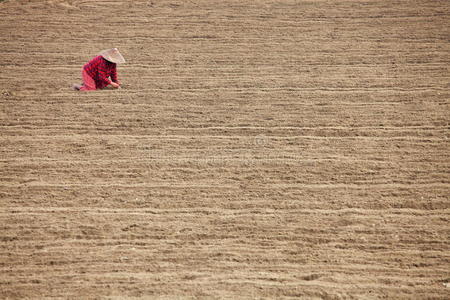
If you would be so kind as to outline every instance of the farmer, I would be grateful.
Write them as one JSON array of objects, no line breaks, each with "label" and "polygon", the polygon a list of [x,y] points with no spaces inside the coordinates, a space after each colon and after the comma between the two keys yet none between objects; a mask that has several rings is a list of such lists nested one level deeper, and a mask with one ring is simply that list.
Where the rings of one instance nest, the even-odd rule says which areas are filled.
[{"label": "farmer", "polygon": [[[99,55],[94,58],[86,64],[85,64],[82,70],[83,85],[75,84],[73,86],[73,90],[88,91],[105,88],[106,86],[110,85],[114,88],[120,88],[120,83],[118,80],[117,75],[116,64],[125,63],[125,60],[116,47],[111,49],[105,50],[100,52]],[[109,76],[111,80],[108,78]]]}]

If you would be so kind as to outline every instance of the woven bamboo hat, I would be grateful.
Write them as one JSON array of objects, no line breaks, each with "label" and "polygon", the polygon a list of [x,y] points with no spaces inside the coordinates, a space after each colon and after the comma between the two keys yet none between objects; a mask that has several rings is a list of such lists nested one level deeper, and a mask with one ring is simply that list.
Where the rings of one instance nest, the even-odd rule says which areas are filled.
[{"label": "woven bamboo hat", "polygon": [[101,51],[99,54],[100,55],[105,59],[113,63],[119,64],[124,63],[125,63],[125,60],[123,56],[122,56],[117,48],[111,48],[113,49],[109,49]]}]

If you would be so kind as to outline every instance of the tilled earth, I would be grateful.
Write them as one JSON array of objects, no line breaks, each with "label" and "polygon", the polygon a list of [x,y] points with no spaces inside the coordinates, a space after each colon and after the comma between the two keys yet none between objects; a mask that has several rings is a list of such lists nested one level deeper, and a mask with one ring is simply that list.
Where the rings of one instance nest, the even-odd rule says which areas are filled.
[{"label": "tilled earth", "polygon": [[[426,0],[260,1],[178,1],[65,1],[7,0],[0,4],[0,298],[136,298],[269,298],[376,299],[381,298],[450,299],[450,194],[449,121],[450,6],[448,1]],[[81,66],[103,49],[118,47],[128,61],[118,69],[123,88],[82,93],[69,90],[70,85],[81,80]]]}]

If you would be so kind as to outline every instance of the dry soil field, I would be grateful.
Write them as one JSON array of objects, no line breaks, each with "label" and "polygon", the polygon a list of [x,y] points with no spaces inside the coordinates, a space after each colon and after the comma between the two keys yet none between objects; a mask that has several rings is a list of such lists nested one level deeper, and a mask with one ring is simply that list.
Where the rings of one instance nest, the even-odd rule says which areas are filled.
[{"label": "dry soil field", "polygon": [[[449,118],[450,6],[448,1],[335,0],[217,1],[210,0],[94,1],[65,1],[9,0],[0,4],[0,299],[30,298],[115,299],[127,298],[274,299],[286,298],[323,299],[377,299],[381,298],[442,299],[450,298],[450,205]],[[81,79],[80,67],[102,49],[118,47],[129,63],[118,67],[124,89],[82,93],[71,91],[68,87]]]}]

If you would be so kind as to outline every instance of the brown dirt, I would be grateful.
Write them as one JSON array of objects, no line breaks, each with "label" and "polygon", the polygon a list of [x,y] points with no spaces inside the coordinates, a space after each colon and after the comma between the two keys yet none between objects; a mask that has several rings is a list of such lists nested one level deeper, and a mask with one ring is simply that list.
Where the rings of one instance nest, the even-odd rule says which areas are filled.
[{"label": "brown dirt", "polygon": [[[428,298],[450,298],[449,112],[450,8],[447,1],[426,0],[402,1],[291,1],[123,1],[8,1],[0,2],[0,206],[0,298],[98,298],[121,299],[126,297],[195,298],[320,298],[329,299]],[[80,79],[80,67],[101,49],[117,46],[129,62],[118,69],[125,88],[80,94],[67,88]]]}]

